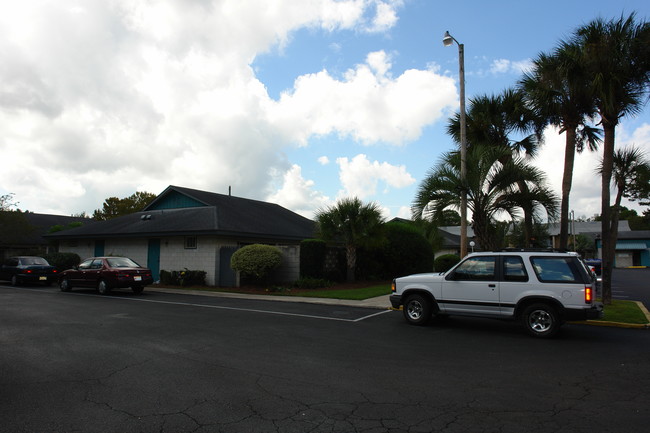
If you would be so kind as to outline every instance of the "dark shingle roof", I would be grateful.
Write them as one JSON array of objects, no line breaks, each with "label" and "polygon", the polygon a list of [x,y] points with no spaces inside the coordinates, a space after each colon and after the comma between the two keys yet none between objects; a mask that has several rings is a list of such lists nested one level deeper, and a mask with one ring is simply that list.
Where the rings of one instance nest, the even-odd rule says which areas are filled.
[{"label": "dark shingle roof", "polygon": [[[276,204],[174,186],[170,186],[142,212],[95,223],[91,226],[68,230],[50,235],[54,238],[82,238],[188,235],[210,234],[222,236],[267,239],[302,240],[314,236],[314,222]],[[164,200],[164,196],[173,193],[180,193],[200,202],[205,206],[170,209],[156,209],[156,204]]]},{"label": "dark shingle roof", "polygon": [[[32,229],[27,231],[21,232],[17,234],[17,239],[13,239],[12,244],[33,245],[46,245],[47,241],[44,237],[53,226],[61,225],[66,226],[72,223],[80,222],[85,225],[94,223],[94,220],[88,218],[35,213],[29,212],[22,212],[18,214],[23,217]],[[4,239],[0,239],[0,244],[4,244]]]}]

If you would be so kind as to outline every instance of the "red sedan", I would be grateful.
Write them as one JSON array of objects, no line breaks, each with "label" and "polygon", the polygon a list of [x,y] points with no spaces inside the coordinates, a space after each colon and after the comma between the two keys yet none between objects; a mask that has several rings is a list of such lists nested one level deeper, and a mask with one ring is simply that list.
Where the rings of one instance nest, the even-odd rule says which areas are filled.
[{"label": "red sedan", "polygon": [[96,288],[100,294],[106,294],[111,290],[117,288],[126,288],[130,287],[134,293],[138,294],[142,293],[144,287],[153,283],[152,273],[150,269],[141,266],[137,263],[129,258],[123,257],[94,257],[85,260],[77,267],[62,272],[59,278],[59,283],[61,291],[68,291],[75,287],[85,287]]}]

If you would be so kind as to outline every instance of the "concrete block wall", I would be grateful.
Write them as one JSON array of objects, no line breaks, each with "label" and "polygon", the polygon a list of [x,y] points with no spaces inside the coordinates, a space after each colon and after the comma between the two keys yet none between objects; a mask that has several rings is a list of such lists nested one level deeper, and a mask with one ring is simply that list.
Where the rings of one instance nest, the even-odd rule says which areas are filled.
[{"label": "concrete block wall", "polygon": [[218,246],[220,245],[217,239],[213,237],[198,237],[196,248],[188,249],[185,248],[185,237],[171,237],[161,239],[160,256],[160,269],[168,271],[181,271],[185,269],[202,271],[206,271],[206,284],[211,285],[215,285],[217,280],[218,264]]},{"label": "concrete block wall", "polygon": [[59,248],[59,252],[66,253],[75,253],[79,256],[81,260],[94,256],[94,240],[76,240],[74,241],[64,241],[60,242]]}]

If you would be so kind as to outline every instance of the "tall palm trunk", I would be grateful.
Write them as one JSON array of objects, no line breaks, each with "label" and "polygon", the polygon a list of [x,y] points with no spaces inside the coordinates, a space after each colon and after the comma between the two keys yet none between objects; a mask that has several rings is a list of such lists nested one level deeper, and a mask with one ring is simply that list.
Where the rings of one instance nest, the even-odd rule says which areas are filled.
[{"label": "tall palm trunk", "polygon": [[572,185],[572,177],[575,158],[576,140],[576,126],[572,125],[568,125],[566,129],[566,140],[565,149],[564,170],[562,184],[561,211],[560,220],[560,232],[559,249],[566,250],[568,246],[569,208],[570,193]]},{"label": "tall palm trunk", "polygon": [[612,296],[611,290],[612,270],[617,236],[612,236],[612,231],[618,229],[617,225],[618,221],[616,219],[616,227],[612,226],[614,222],[611,217],[610,196],[610,185],[613,167],[615,135],[615,125],[603,118],[604,140],[604,147],[602,167],[601,219],[602,253],[602,297],[603,303],[607,305],[611,304]]}]

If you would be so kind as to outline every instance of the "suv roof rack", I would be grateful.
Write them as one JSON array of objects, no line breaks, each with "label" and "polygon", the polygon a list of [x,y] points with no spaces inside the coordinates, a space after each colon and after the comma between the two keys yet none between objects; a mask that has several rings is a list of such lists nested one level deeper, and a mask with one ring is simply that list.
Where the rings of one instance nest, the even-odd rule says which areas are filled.
[{"label": "suv roof rack", "polygon": [[563,249],[556,249],[551,247],[545,248],[516,248],[511,247],[507,248],[504,248],[496,252],[555,252],[564,253],[568,252],[567,250]]}]

